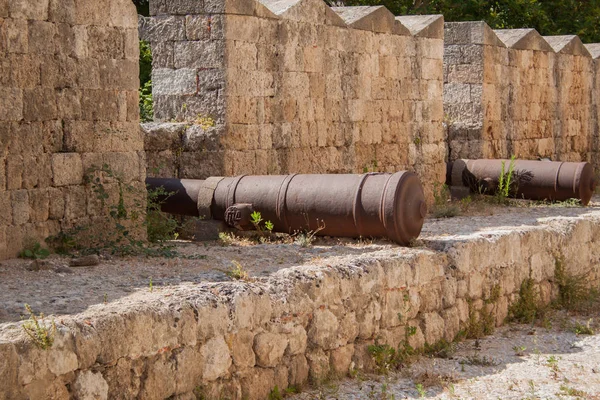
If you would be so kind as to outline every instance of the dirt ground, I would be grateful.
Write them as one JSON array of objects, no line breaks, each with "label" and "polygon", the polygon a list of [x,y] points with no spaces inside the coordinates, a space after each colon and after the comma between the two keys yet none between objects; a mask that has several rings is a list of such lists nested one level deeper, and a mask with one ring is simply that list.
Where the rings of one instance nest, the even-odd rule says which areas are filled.
[{"label": "dirt ground", "polygon": [[576,332],[592,333],[585,328],[590,327],[594,333],[598,332],[600,312],[572,315],[562,311],[544,323],[545,327],[534,325],[509,325],[499,328],[493,335],[477,340],[468,340],[452,346],[445,358],[422,356],[413,363],[387,375],[359,375],[340,381],[326,384],[289,397],[293,400],[326,399],[352,400],[365,399],[389,400],[412,399],[600,399],[600,335],[581,334]]},{"label": "dirt ground", "polygon": [[[172,243],[177,251],[185,257],[162,258],[102,256],[98,266],[68,268],[70,258],[53,255],[48,258],[44,269],[37,271],[28,270],[31,260],[17,259],[0,262],[0,323],[19,321],[25,313],[24,304],[29,304],[35,312],[58,316],[79,313],[94,305],[117,301],[152,286],[165,288],[183,285],[192,285],[202,282],[218,282],[232,279],[227,274],[234,262],[239,262],[252,278],[259,279],[285,268],[301,265],[333,265],[376,255],[402,256],[416,250],[410,247],[403,247],[384,239],[317,238],[312,246],[303,247],[290,240],[284,243],[249,244],[248,240],[239,240],[229,246],[217,241],[200,243],[177,241]],[[462,215],[452,218],[427,218],[415,247],[442,251],[456,242],[467,241],[480,236],[489,237],[524,227],[546,224],[556,218],[585,216],[600,213],[600,196],[596,196],[588,207],[535,204],[528,202],[516,202],[510,207],[494,205],[487,202],[475,202],[463,205]]]}]

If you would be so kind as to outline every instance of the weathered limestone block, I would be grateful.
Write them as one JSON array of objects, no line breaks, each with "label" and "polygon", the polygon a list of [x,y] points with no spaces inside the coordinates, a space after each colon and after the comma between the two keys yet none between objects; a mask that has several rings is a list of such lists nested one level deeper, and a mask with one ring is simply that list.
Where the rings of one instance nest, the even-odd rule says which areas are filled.
[{"label": "weathered limestone block", "polygon": [[304,354],[305,350],[306,352],[308,338],[306,330],[301,326],[294,326],[287,332],[288,345],[285,351],[286,355],[294,356],[300,354]]},{"label": "weathered limestone block", "polygon": [[331,351],[330,356],[330,362],[332,371],[339,376],[344,376],[349,373],[350,368],[352,363],[352,358],[354,354],[354,344],[349,344],[349,345],[340,347],[336,349]]},{"label": "weathered limestone block", "polygon": [[321,382],[328,377],[330,370],[330,359],[328,353],[320,349],[307,352],[306,357],[308,361],[309,371],[309,379],[313,382]]},{"label": "weathered limestone block", "polygon": [[314,314],[311,324],[308,331],[308,337],[310,342],[321,348],[328,350],[337,347],[337,341],[339,325],[339,321],[331,311],[327,310],[317,310]]},{"label": "weathered limestone block", "polygon": [[76,379],[73,386],[73,391],[76,397],[80,399],[99,400],[104,400],[108,399],[108,385],[100,373],[95,373],[90,371],[86,371],[79,374]]},{"label": "weathered limestone block", "polygon": [[250,400],[258,400],[267,398],[274,386],[275,377],[275,373],[273,369],[253,368],[247,375],[243,377],[241,381],[242,393],[242,398],[246,398]]},{"label": "weathered limestone block", "polygon": [[279,364],[288,345],[288,341],[286,337],[282,335],[266,332],[260,333],[255,336],[253,348],[256,355],[256,363],[262,367],[273,367]]},{"label": "weathered limestone block", "polygon": [[229,347],[222,336],[218,336],[208,340],[201,348],[201,355],[203,363],[202,378],[207,381],[213,381],[226,375],[232,363]]}]

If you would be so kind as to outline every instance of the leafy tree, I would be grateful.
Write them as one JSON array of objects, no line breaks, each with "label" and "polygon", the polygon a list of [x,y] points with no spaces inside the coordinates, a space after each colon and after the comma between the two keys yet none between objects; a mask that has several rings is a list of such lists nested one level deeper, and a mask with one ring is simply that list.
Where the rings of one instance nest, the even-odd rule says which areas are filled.
[{"label": "leafy tree", "polygon": [[153,120],[153,109],[152,86],[151,76],[152,70],[152,55],[150,47],[148,43],[144,41],[140,41],[140,75],[139,73],[140,81],[140,117],[141,121],[146,122]]},{"label": "leafy tree", "polygon": [[149,0],[133,0],[133,2],[136,6],[138,14],[145,15],[143,16],[148,16],[149,14]]},{"label": "leafy tree", "polygon": [[446,21],[475,21],[482,20],[488,23],[493,29],[535,28],[543,35],[555,35],[578,34],[584,42],[600,42],[600,0],[347,0],[345,5],[383,5],[396,15],[419,14],[443,14]]}]

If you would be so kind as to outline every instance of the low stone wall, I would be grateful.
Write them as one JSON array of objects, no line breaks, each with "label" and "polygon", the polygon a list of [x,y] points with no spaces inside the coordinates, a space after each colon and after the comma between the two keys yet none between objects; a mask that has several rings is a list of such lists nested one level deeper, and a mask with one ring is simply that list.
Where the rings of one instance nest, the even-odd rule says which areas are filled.
[{"label": "low stone wall", "polygon": [[[138,95],[139,83],[137,19],[135,8],[130,0],[102,0],[53,1],[1,0],[0,5],[0,259],[15,257],[28,241],[40,242],[64,228],[88,223],[104,216],[96,194],[83,180],[88,167],[106,164],[143,191],[145,174],[143,139],[140,133]],[[117,189],[112,185],[107,185],[112,194]]]},{"label": "low stone wall", "polygon": [[[394,248],[377,253],[357,255],[352,261],[322,266],[299,266],[281,270],[269,277],[253,282],[207,283],[140,292],[123,301],[94,307],[78,316],[57,318],[57,339],[50,350],[40,350],[25,337],[19,323],[0,324],[0,399],[50,398],[141,399],[194,399],[196,395],[206,399],[265,399],[272,389],[315,382],[356,369],[370,369],[374,367],[366,346],[374,343],[396,345],[405,340],[407,328],[414,327],[415,334],[407,338],[415,349],[444,339],[452,341],[474,316],[488,315],[497,326],[502,323],[524,280],[532,277],[545,304],[558,293],[553,278],[556,260],[561,260],[568,274],[586,274],[590,286],[600,284],[600,214],[596,211],[573,217],[549,218],[533,226],[493,228],[483,219],[471,219],[479,228],[464,231],[461,220],[433,222],[426,230],[435,228],[436,235],[425,232],[427,248]],[[454,236],[444,233],[449,228],[456,232]]]},{"label": "low stone wall", "polygon": [[594,83],[597,78],[592,55],[577,36],[542,36],[532,29],[492,30],[483,22],[446,23],[444,64],[445,71],[444,104],[448,128],[448,144],[450,159],[465,158],[509,158],[513,156],[526,159],[549,158],[558,161],[594,161],[593,153],[598,134],[595,124],[598,110],[595,102]]},{"label": "low stone wall", "polygon": [[[418,172],[430,197],[433,183],[444,181],[444,161],[446,150],[442,127],[443,112],[442,93],[443,16],[395,17],[384,7],[329,7],[320,0],[283,1],[249,1],[243,4],[232,0],[191,3],[168,3],[150,0],[152,17],[140,21],[140,38],[150,41],[153,53],[153,92],[155,120],[165,123],[155,131],[156,125],[144,125],[149,137],[146,146],[150,175],[154,166],[164,166],[161,172],[171,175],[174,165],[180,165],[177,177],[202,179],[214,175],[307,173],[360,173],[366,170],[388,172],[409,169]],[[172,145],[172,140],[155,141],[156,136],[182,128],[168,125],[173,122],[184,122],[194,129],[184,129],[175,150],[161,145]],[[208,147],[205,139],[207,135],[212,138]]]}]

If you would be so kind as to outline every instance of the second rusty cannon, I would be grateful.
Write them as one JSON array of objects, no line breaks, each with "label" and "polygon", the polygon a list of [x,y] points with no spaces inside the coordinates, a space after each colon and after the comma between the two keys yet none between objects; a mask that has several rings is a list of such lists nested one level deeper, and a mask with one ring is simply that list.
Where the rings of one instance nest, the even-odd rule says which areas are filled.
[{"label": "second rusty cannon", "polygon": [[150,189],[162,187],[173,195],[165,198],[161,208],[163,212],[220,220],[239,229],[251,229],[250,216],[251,211],[259,211],[263,219],[274,223],[274,231],[289,233],[302,230],[318,231],[318,235],[356,237],[386,237],[404,246],[419,236],[427,211],[422,185],[417,175],[411,172],[404,171],[391,174],[387,173],[306,175],[300,174],[286,175],[222,177],[213,177],[203,180],[147,178],[146,183]]},{"label": "second rusty cannon", "polygon": [[562,162],[523,160],[490,160],[486,159],[474,160],[459,159],[455,161],[448,163],[446,181],[448,186],[460,186],[467,187],[473,192],[482,192],[488,194],[493,194],[497,192],[501,176],[507,177],[510,170],[512,176],[509,193],[513,197],[536,200],[564,201],[572,198],[579,199],[583,205],[587,205],[591,199],[596,186],[593,167],[588,162]]}]

